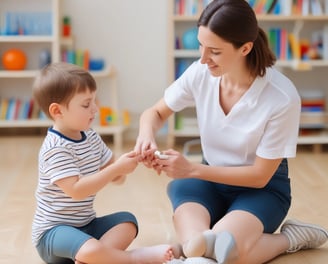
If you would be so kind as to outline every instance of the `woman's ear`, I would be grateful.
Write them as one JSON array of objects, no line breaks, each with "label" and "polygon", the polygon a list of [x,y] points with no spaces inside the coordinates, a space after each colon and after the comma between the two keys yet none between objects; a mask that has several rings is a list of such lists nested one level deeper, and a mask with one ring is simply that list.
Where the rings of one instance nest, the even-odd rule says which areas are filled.
[{"label": "woman's ear", "polygon": [[53,119],[55,120],[56,119],[62,115],[61,108],[60,104],[56,103],[51,103],[49,107],[49,113],[52,118]]},{"label": "woman's ear", "polygon": [[248,42],[244,44],[241,48],[241,52],[243,56],[247,56],[249,54],[253,47],[253,42]]}]

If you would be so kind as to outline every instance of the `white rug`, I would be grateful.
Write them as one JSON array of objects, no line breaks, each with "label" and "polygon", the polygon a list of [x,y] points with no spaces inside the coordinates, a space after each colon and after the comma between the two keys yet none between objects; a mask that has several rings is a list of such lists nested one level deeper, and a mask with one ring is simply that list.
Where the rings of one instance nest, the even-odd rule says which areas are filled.
[{"label": "white rug", "polygon": [[217,264],[217,262],[215,260],[207,258],[201,257],[194,257],[192,258],[188,258],[184,260],[180,259],[175,259],[168,262],[166,263],[169,264]]}]

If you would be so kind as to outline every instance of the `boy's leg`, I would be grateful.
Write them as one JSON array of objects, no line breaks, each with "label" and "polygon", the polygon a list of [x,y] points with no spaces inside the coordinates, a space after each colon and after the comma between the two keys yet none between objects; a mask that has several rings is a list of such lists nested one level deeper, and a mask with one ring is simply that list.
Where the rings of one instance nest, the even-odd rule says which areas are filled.
[{"label": "boy's leg", "polygon": [[92,237],[76,228],[69,226],[62,225],[53,228],[46,232],[41,239],[37,247],[40,257],[47,263],[74,263],[75,256],[78,251],[83,244]]}]

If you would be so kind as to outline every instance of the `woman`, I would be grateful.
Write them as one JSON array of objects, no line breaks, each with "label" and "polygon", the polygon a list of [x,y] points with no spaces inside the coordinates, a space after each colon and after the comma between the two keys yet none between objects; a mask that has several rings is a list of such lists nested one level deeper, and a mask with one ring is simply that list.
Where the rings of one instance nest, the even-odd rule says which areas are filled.
[{"label": "woman", "polygon": [[[300,112],[300,99],[296,89],[289,79],[274,68],[275,57],[269,49],[266,35],[258,25],[255,14],[246,1],[234,0],[213,0],[203,12],[198,22],[201,58],[190,66],[165,92],[164,98],[143,113],[140,119],[140,129],[135,150],[141,154],[146,165],[166,174],[174,179],[168,186],[168,194],[174,210],[174,225],[185,256],[190,257],[202,256],[215,259],[220,263],[264,263],[286,252],[294,252],[301,249],[319,247],[328,239],[328,232],[319,226],[306,224],[291,219],[284,223],[279,234],[274,234],[286,216],[291,205],[291,193],[287,158],[295,157],[298,133]],[[204,159],[202,164],[189,163],[179,152],[172,150],[163,151],[169,159],[157,159],[153,154],[157,147],[155,140],[155,133],[173,113],[195,104]]]}]

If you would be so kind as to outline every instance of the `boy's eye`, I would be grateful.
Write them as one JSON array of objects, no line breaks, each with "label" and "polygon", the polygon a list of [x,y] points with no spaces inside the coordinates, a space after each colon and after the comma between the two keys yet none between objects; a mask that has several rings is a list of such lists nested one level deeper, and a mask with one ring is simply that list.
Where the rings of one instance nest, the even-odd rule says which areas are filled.
[{"label": "boy's eye", "polygon": [[82,105],[82,107],[87,108],[89,108],[90,104],[86,104]]}]

